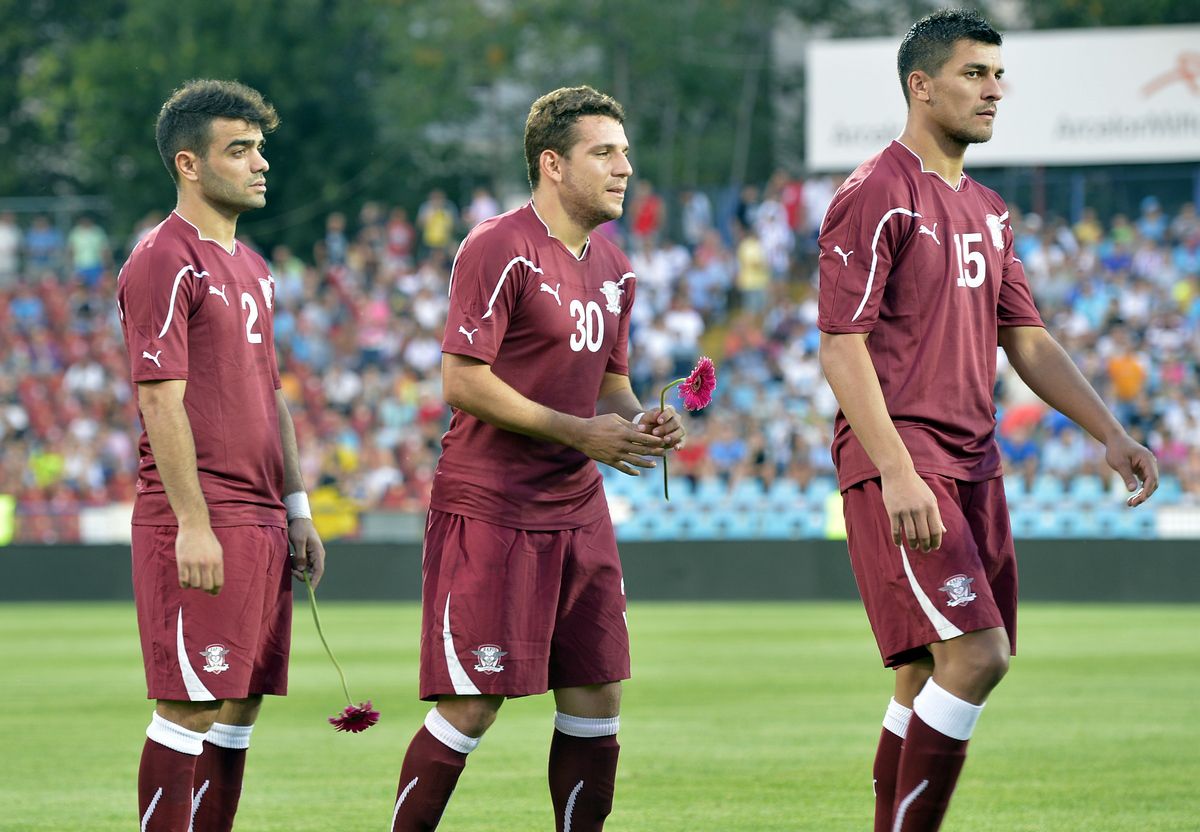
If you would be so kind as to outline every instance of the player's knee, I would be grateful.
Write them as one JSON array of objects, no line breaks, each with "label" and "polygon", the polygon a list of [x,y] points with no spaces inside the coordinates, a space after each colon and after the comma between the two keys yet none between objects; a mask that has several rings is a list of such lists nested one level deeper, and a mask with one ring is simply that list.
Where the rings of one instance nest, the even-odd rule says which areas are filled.
[{"label": "player's knee", "polygon": [[470,737],[481,737],[495,721],[499,708],[503,701],[502,697],[482,696],[465,696],[461,697],[443,698],[437,704],[438,712],[459,731]]}]

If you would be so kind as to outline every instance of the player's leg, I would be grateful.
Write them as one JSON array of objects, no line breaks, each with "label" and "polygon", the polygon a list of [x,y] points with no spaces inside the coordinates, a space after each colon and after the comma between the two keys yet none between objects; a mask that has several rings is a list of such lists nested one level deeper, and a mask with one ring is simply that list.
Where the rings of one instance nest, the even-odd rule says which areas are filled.
[{"label": "player's leg", "polygon": [[[254,694],[286,692],[286,636],[290,618],[274,628],[265,651],[260,642],[264,604],[268,604],[289,577],[283,529],[216,529],[224,550],[226,582],[219,596],[179,588],[174,554],[175,528],[133,527],[134,587],[149,696],[158,701],[139,775],[140,816],[147,830],[188,829],[195,806],[193,798],[197,760],[224,700],[242,700]],[[176,795],[186,791],[186,812],[174,804]],[[284,541],[283,548],[267,545],[267,538]],[[248,549],[259,554],[250,560],[241,554]],[[284,617],[290,616],[290,594],[286,599]],[[285,606],[285,599],[279,597],[276,609]],[[175,817],[176,810],[186,816],[182,822]]]},{"label": "player's leg", "polygon": [[202,756],[198,759],[194,781],[195,801],[194,832],[228,832],[232,830],[242,791],[242,782],[253,729],[262,705],[263,694],[285,695],[291,629],[292,587],[286,530],[275,527],[233,527],[215,529],[224,551],[227,587],[221,591],[235,593],[243,599],[237,624],[243,644],[254,645],[247,696],[226,699],[206,737]]},{"label": "player's leg", "polygon": [[602,829],[604,821],[611,811],[615,787],[615,778],[620,747],[617,741],[621,687],[620,681],[598,685],[554,690],[556,704],[555,725],[548,763],[548,776],[557,830],[567,829],[588,832]]},{"label": "player's leg", "polygon": [[895,669],[895,691],[886,711],[872,771],[875,800],[874,832],[891,832],[893,820],[893,805],[902,747],[911,720],[913,700],[933,673],[933,656],[925,656]]},{"label": "player's leg", "polygon": [[594,523],[566,533],[570,543],[563,569],[550,664],[550,680],[556,699],[555,727],[549,757],[548,776],[558,831],[599,832],[612,808],[619,751],[618,736],[622,679],[629,678],[629,641],[622,571],[611,522],[607,515]]},{"label": "player's leg", "polygon": [[[401,769],[391,827],[396,832],[422,832],[436,828],[472,750],[494,720],[505,696],[543,693],[547,688],[547,666],[563,545],[559,533],[533,533],[431,510],[424,543],[420,698],[437,701],[408,747]],[[521,606],[521,616],[512,615],[515,606]]]},{"label": "player's leg", "polygon": [[943,480],[933,483],[948,530],[940,560],[912,553],[909,565],[915,594],[925,593],[926,616],[942,638],[928,645],[934,659],[934,673],[913,700],[913,713],[903,747],[894,806],[894,830],[930,832],[940,827],[966,757],[968,743],[988,695],[1006,673],[1015,644],[1015,562],[1006,515],[1000,479],[974,485]]},{"label": "player's leg", "polygon": [[193,832],[227,832],[232,829],[241,793],[246,758],[252,731],[262,704],[262,695],[224,701],[204,739],[203,752],[197,761],[193,783],[195,808],[193,822]]},{"label": "player's leg", "polygon": [[193,809],[193,780],[197,761],[203,750],[203,740],[219,709],[220,701],[197,702],[159,699],[148,728],[139,767],[138,790],[140,829],[144,832],[190,832]]},{"label": "player's leg", "polygon": [[391,828],[395,832],[424,832],[435,829],[465,767],[468,755],[477,747],[482,736],[495,720],[504,698],[499,696],[470,695],[466,696],[443,695],[428,713],[422,726],[410,742],[402,765]]}]

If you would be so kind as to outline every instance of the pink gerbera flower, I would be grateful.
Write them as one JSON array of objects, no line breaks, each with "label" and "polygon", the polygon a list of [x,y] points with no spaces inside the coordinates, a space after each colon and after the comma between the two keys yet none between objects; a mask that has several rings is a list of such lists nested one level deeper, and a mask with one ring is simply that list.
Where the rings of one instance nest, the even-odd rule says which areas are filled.
[{"label": "pink gerbera flower", "polygon": [[380,713],[373,709],[371,699],[355,705],[349,691],[344,672],[331,651],[325,638],[318,613],[314,589],[306,571],[302,577],[307,588],[313,619],[322,645],[338,673],[348,705],[340,714],[328,718],[328,722],[334,726],[337,731],[356,733],[362,732],[379,721]]},{"label": "pink gerbera flower", "polygon": [[716,376],[714,364],[709,357],[701,357],[690,375],[680,382],[680,391],[685,408],[692,411],[702,409],[711,403],[716,384]]},{"label": "pink gerbera flower", "polygon": [[[690,411],[700,410],[711,403],[716,384],[715,365],[709,357],[701,357],[689,376],[672,381],[660,391],[660,412],[666,408],[666,394],[672,387],[679,386],[682,400],[685,408]],[[669,501],[668,470],[667,456],[663,456],[664,498]]]},{"label": "pink gerbera flower", "polygon": [[379,721],[380,713],[373,709],[372,702],[368,700],[358,705],[348,705],[339,715],[328,718],[328,722],[333,725],[337,731],[356,733],[362,732]]}]

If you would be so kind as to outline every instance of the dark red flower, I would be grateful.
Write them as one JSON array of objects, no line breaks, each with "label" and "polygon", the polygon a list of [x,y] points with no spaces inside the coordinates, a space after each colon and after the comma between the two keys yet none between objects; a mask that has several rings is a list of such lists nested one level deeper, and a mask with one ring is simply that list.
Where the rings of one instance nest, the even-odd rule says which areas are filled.
[{"label": "dark red flower", "polygon": [[697,410],[702,409],[711,403],[716,384],[715,366],[709,357],[701,357],[692,372],[680,385],[680,391],[684,407],[688,410]]},{"label": "dark red flower", "polygon": [[372,702],[368,700],[356,706],[350,704],[339,715],[328,718],[328,722],[334,726],[337,731],[359,733],[376,724],[380,718],[380,713],[373,709]]}]

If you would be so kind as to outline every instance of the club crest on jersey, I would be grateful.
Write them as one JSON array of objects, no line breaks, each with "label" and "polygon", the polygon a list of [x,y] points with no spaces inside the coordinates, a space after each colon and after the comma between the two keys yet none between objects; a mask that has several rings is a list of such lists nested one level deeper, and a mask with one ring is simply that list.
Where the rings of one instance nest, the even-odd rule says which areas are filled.
[{"label": "club crest on jersey", "polygon": [[213,644],[206,647],[200,654],[205,660],[205,664],[204,671],[215,674],[220,674],[230,668],[225,659],[225,657],[230,651],[222,645],[218,644]]},{"label": "club crest on jersey", "polygon": [[600,290],[606,300],[606,311],[616,315],[621,314],[620,298],[624,292],[619,283],[612,281],[605,281],[602,285]]},{"label": "club crest on jersey", "polygon": [[998,216],[990,213],[986,215],[985,220],[990,233],[992,244],[996,250],[1002,251],[1004,247],[1003,233],[1005,219],[1006,221],[1009,215],[1007,211],[1004,215]]},{"label": "club crest on jersey", "polygon": [[484,673],[489,675],[498,673],[504,670],[504,666],[499,661],[508,653],[495,644],[485,644],[476,649],[471,651],[477,658],[477,662],[474,668],[475,671]]},{"label": "club crest on jersey", "polygon": [[273,288],[274,280],[273,276],[269,275],[265,278],[258,278],[259,283],[268,309],[272,309],[273,301]]},{"label": "club crest on jersey", "polygon": [[948,595],[947,606],[953,607],[962,606],[976,599],[976,594],[970,590],[975,579],[962,574],[958,574],[946,579],[945,583],[938,589]]}]

